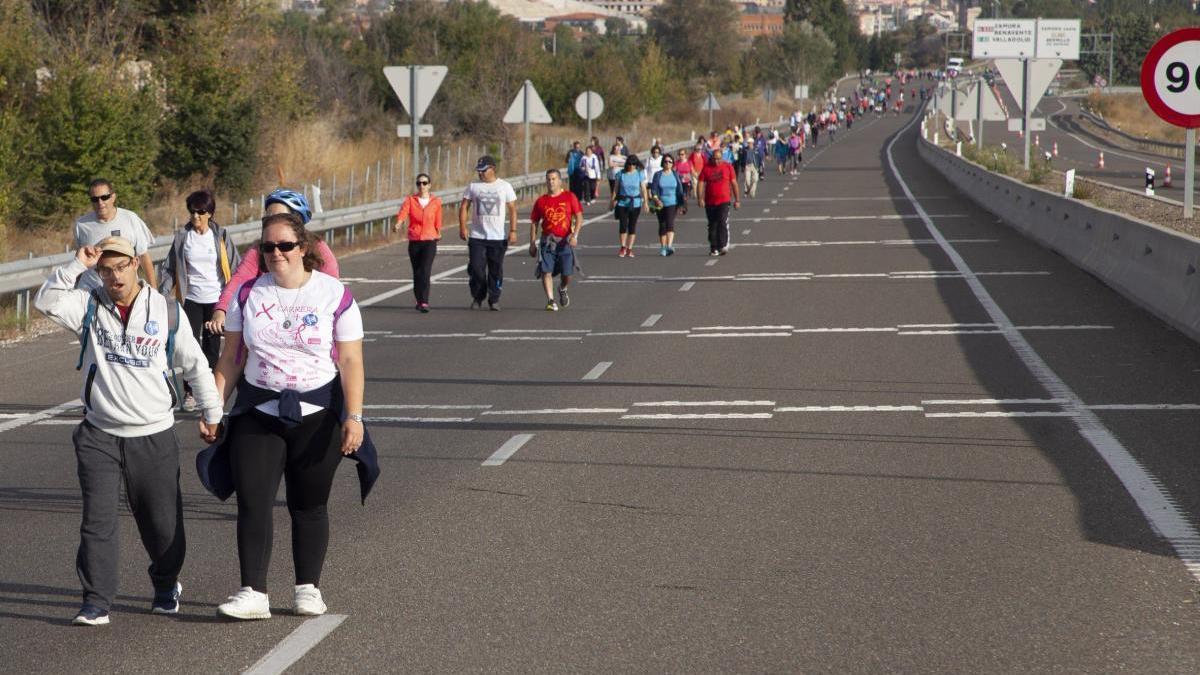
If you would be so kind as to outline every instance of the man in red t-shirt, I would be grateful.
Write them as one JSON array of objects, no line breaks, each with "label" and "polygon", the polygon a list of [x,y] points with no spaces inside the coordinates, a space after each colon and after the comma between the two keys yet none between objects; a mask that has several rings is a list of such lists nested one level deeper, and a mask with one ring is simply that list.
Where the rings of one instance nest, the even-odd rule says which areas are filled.
[{"label": "man in red t-shirt", "polygon": [[731,164],[722,160],[720,151],[712,154],[700,172],[697,190],[698,204],[706,210],[710,256],[726,255],[729,241],[729,227],[728,220],[731,199],[734,208],[740,208],[740,201],[736,175]]},{"label": "man in red t-shirt", "polygon": [[[556,311],[569,305],[568,287],[574,267],[574,248],[577,244],[578,233],[583,224],[582,207],[575,194],[563,190],[560,172],[556,169],[551,169],[546,172],[547,193],[537,199],[531,212],[530,255],[539,259],[537,274],[541,279],[547,299],[546,311]],[[553,293],[553,278],[557,274],[561,280],[556,303]]]}]

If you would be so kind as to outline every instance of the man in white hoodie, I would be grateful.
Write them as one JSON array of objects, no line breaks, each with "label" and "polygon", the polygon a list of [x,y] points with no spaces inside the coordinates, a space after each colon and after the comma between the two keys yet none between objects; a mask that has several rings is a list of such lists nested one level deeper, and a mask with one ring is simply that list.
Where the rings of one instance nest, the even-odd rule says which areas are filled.
[{"label": "man in white hoodie", "polygon": [[[103,625],[109,623],[109,609],[118,587],[118,505],[121,479],[144,546],[152,561],[148,571],[155,590],[151,611],[170,615],[178,612],[181,587],[177,580],[186,552],[179,481],[179,448],[174,432],[174,409],[179,397],[172,384],[172,368],[179,366],[203,410],[199,434],[208,442],[214,442],[222,415],[222,403],[204,355],[176,301],[166,297],[138,279],[137,255],[133,243],[118,236],[78,249],[75,260],[56,269],[40,289],[35,302],[39,311],[79,336],[82,347],[79,368],[87,372],[81,396],[87,415],[73,434],[83,505],[81,539],[75,566],[83,588],[83,605],[73,622],[77,625]],[[93,290],[73,289],[79,276],[93,267],[104,286]]]}]

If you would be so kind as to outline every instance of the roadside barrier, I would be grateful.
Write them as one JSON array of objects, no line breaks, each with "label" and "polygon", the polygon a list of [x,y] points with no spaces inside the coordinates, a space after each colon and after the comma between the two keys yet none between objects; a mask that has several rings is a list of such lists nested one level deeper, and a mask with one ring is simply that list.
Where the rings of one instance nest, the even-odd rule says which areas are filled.
[{"label": "roadside barrier", "polygon": [[1137,304],[1153,313],[1194,340],[1200,339],[1200,239],[1029,185],[1010,177],[998,174],[918,137],[916,141],[919,156],[975,202],[1033,240],[1055,251]]}]

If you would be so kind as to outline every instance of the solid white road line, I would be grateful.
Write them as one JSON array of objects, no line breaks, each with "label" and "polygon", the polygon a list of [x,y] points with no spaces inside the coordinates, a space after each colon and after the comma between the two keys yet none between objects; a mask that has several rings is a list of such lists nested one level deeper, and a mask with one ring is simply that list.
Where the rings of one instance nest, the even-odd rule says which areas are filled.
[{"label": "solid white road line", "polygon": [[723,406],[738,407],[759,406],[768,407],[777,405],[775,401],[762,400],[692,401],[683,401],[674,400],[668,401],[635,402],[631,405],[634,407],[719,407]]},{"label": "solid white road line", "polygon": [[447,405],[435,404],[369,404],[361,406],[365,409],[403,409],[426,410],[484,410],[492,408],[492,404],[480,404],[476,405],[472,404],[451,404]]},{"label": "solid white road line", "polygon": [[646,331],[617,331],[590,333],[588,337],[622,336],[645,335],[685,335],[690,332],[686,330],[648,330]]},{"label": "solid white road line", "polygon": [[641,327],[652,327],[662,318],[663,314],[651,314],[641,325]]},{"label": "solid white road line", "polygon": [[1073,417],[1077,414],[1069,411],[970,411],[966,412],[932,413],[926,412],[925,416],[931,418],[1013,418],[1036,417]]},{"label": "solid white road line", "polygon": [[684,420],[707,419],[769,419],[773,417],[772,413],[764,412],[762,413],[686,413],[634,414],[622,415],[621,419],[679,419]]},{"label": "solid white road line", "polygon": [[854,333],[861,332],[865,333],[888,332],[899,332],[895,327],[846,327],[842,328],[836,327],[822,327],[820,328],[811,328],[795,329],[791,332],[798,334],[807,333]]},{"label": "solid white road line", "polygon": [[987,314],[1003,331],[1005,339],[1030,372],[1053,398],[1069,400],[1066,407],[1079,433],[1095,450],[1122,483],[1154,531],[1170,543],[1194,579],[1200,581],[1200,533],[1160,481],[1142,465],[1104,424],[1096,413],[1088,409],[1078,395],[1042,358],[1013,323],[954,247],[948,243],[940,230],[916,198],[898,169],[893,157],[893,147],[920,117],[918,115],[896,134],[885,148],[890,171],[926,227],[955,267],[963,274],[970,289]]},{"label": "solid white road line", "polygon": [[77,398],[70,401],[36,412],[24,415],[15,419],[0,423],[0,433],[12,430],[50,418],[62,413],[78,407],[82,405],[82,401]]},{"label": "solid white road line", "polygon": [[576,333],[590,333],[591,329],[494,329],[489,332],[497,334],[504,333],[530,333],[534,334],[553,333],[573,334]]},{"label": "solid white road line", "polygon": [[519,410],[495,410],[482,412],[482,415],[542,415],[565,414],[607,414],[624,413],[628,411],[628,408],[564,408],[560,409],[541,409]]},{"label": "solid white road line", "polygon": [[792,406],[775,408],[773,412],[903,412],[913,411],[918,412],[923,410],[922,406],[906,405],[858,405],[840,406]]},{"label": "solid white road line", "polygon": [[444,338],[476,337],[481,338],[487,335],[484,333],[433,333],[431,334],[397,334],[387,335],[384,337],[398,339],[414,339],[431,338],[429,339]]},{"label": "solid white road line", "polygon": [[535,436],[533,434],[517,434],[509,439],[487,459],[482,464],[482,466],[499,466],[503,464],[510,458],[524,445]]},{"label": "solid white road line", "polygon": [[598,380],[613,364],[613,362],[603,361],[598,363],[587,373],[582,378],[582,380]]},{"label": "solid white road line", "polygon": [[1085,406],[1088,410],[1112,410],[1116,411],[1129,410],[1200,410],[1200,404],[1102,404]]},{"label": "solid white road line", "polygon": [[368,422],[393,423],[467,423],[474,421],[476,418],[466,417],[419,417],[397,416],[370,416],[363,419]]},{"label": "solid white road line", "polygon": [[730,338],[759,337],[791,337],[792,333],[790,332],[748,332],[726,333],[696,333],[688,334],[687,337],[692,338]]},{"label": "solid white road line", "polygon": [[566,336],[500,336],[490,335],[479,338],[482,341],[579,341],[583,339],[584,335]]},{"label": "solid white road line", "polygon": [[1051,405],[1068,403],[1068,399],[1018,399],[1014,398],[1006,399],[984,398],[976,399],[947,399],[923,400],[921,404],[926,406],[935,405]]},{"label": "solid white road line", "polygon": [[790,330],[795,327],[791,325],[757,325],[755,326],[709,326],[695,327],[691,330],[702,331],[761,330]]},{"label": "solid white road line", "polygon": [[678,290],[682,292],[688,291],[695,285],[695,281],[689,281],[682,284]]},{"label": "solid white road line", "polygon": [[346,615],[328,614],[305,621],[257,662],[244,672],[244,675],[276,675],[282,673],[295,663],[342,623],[347,617]]}]

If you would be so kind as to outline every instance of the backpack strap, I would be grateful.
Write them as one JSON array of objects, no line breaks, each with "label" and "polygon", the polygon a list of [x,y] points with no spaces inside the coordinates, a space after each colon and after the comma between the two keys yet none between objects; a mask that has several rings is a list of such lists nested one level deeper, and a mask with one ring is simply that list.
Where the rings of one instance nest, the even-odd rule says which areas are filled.
[{"label": "backpack strap", "polygon": [[92,289],[90,293],[87,306],[83,320],[79,339],[81,347],[77,363],[76,370],[81,370],[89,341],[92,323],[94,322],[97,309],[101,301],[97,293],[97,289]]},{"label": "backpack strap", "polygon": [[[257,281],[258,277],[244,282],[239,288],[236,295],[239,307],[243,314],[243,323],[245,319],[244,316],[245,306],[255,282]],[[241,364],[246,355],[246,349],[244,339],[239,342],[235,363]]]},{"label": "backpack strap", "polygon": [[227,248],[227,235],[223,230],[217,241],[217,245],[219,260],[220,270],[222,274],[222,279],[224,283],[228,283],[232,275]]},{"label": "backpack strap", "polygon": [[177,373],[175,371],[173,364],[181,306],[179,302],[168,296],[162,295],[167,305],[167,324],[168,330],[165,347],[165,352],[167,363],[167,368],[176,393],[174,397],[181,409],[183,404],[183,397],[178,394],[180,390]]},{"label": "backpack strap", "polygon": [[336,362],[338,358],[337,339],[337,323],[343,313],[350,307],[353,302],[353,297],[350,287],[345,287],[343,294],[338,306],[334,311],[332,331],[333,331],[333,343],[331,349],[331,358]]}]

